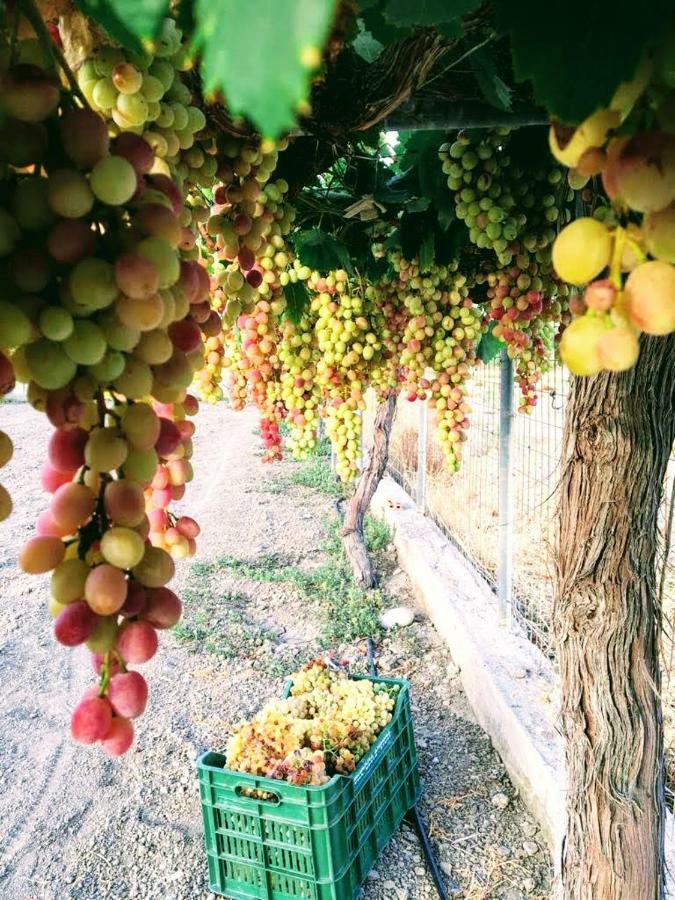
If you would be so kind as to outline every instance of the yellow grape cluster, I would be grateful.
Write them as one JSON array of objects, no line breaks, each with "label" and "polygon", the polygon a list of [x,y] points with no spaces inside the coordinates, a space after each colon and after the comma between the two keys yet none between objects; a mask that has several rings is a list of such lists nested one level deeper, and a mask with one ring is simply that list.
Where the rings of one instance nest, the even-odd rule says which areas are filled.
[{"label": "yellow grape cluster", "polygon": [[227,745],[226,764],[228,768],[256,775],[285,780],[294,784],[323,784],[335,773],[346,775],[352,772],[383,729],[391,720],[396,700],[396,689],[370,680],[352,680],[329,669],[322,660],[315,660],[291,676],[292,685],[290,698],[270,702],[252,719],[237,726]]},{"label": "yellow grape cluster", "polygon": [[[632,80],[619,86],[607,108],[596,111],[575,129],[553,123],[549,134],[551,150],[558,160],[570,168],[570,179],[580,187],[593,176],[600,176],[611,205],[570,223],[558,236],[553,249],[553,262],[559,277],[584,290],[573,306],[577,317],[563,334],[560,350],[562,358],[575,375],[594,375],[602,370],[620,371],[632,368],[639,356],[639,334],[665,335],[675,331],[675,115],[675,31],[669,30],[661,43],[645,56]],[[655,119],[658,127],[632,134],[626,132],[626,120],[630,114],[636,122],[648,117]]]},{"label": "yellow grape cluster", "polygon": [[483,330],[483,318],[470,297],[468,280],[459,270],[457,260],[446,266],[430,266],[428,271],[422,273],[417,260],[408,261],[396,252],[391,259],[393,274],[383,280],[378,289],[385,303],[394,301],[393,306],[403,312],[395,324],[402,330],[402,339],[397,349],[397,358],[404,395],[411,401],[429,399],[437,419],[438,434],[449,468],[455,472],[461,459],[461,445],[466,439],[466,430],[469,426],[466,384],[476,360],[476,349]]},{"label": "yellow grape cluster", "polygon": [[326,433],[336,453],[336,472],[345,483],[353,480],[358,473],[361,437],[361,412],[365,407],[364,395],[368,385],[370,371],[376,366],[381,358],[383,348],[379,336],[381,315],[374,295],[363,290],[360,285],[350,285],[347,271],[337,270],[324,276],[312,272],[308,285],[314,293],[310,302],[309,313],[313,321],[317,355],[316,380],[323,394]]},{"label": "yellow grape cluster", "polygon": [[316,377],[316,363],[314,349],[314,333],[309,317],[305,313],[297,324],[289,320],[283,321],[278,351],[281,373],[280,397],[287,414],[288,437],[286,442],[293,456],[298,459],[306,458],[317,446],[317,430],[321,409],[322,393]]}]

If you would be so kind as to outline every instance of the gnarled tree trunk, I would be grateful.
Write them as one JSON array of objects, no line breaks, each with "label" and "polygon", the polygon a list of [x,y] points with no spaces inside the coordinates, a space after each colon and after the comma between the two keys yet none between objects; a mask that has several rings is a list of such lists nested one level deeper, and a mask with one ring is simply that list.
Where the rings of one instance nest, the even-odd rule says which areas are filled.
[{"label": "gnarled tree trunk", "polygon": [[563,451],[556,606],[554,617],[562,686],[562,722],[565,735],[568,783],[568,823],[562,862],[563,893],[566,900],[656,900],[663,897],[664,783],[659,654],[661,618],[656,585],[658,514],[665,472],[675,436],[675,334],[665,338],[643,338],[639,361],[633,370],[617,375],[606,373],[591,379],[574,379],[567,413]]},{"label": "gnarled tree trunk", "polygon": [[391,394],[378,407],[375,418],[373,434],[373,444],[368,460],[365,465],[354,493],[346,505],[343,527],[341,531],[345,552],[351,564],[355,579],[359,585],[365,588],[375,587],[376,579],[375,572],[366,547],[363,528],[365,516],[376,489],[385,471],[388,459],[389,441],[396,408],[396,394]]}]

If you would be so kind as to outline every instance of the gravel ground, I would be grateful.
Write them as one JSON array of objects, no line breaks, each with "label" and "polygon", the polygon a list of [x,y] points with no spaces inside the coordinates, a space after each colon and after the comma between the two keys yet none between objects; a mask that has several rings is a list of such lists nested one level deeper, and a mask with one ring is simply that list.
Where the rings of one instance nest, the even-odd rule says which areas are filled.
[{"label": "gravel ground", "polygon": [[[254,412],[235,413],[221,406],[200,411],[195,453],[195,479],[184,507],[203,525],[196,564],[182,563],[176,582],[188,597],[186,621],[191,630],[165,636],[159,655],[144,668],[152,691],[149,709],[139,723],[135,748],[115,763],[93,750],[72,745],[68,735],[69,710],[92,677],[86,652],[55,646],[46,609],[47,579],[30,578],[16,571],[16,553],[45,502],[37,480],[49,432],[44,419],[24,403],[6,402],[0,408],[0,425],[15,440],[15,457],[1,475],[18,508],[0,528],[0,772],[0,896],[5,900],[121,900],[132,898],[184,900],[209,898],[194,761],[199,750],[223,748],[230,727],[277,693],[292,660],[310,656],[320,634],[320,609],[285,582],[262,583],[213,565],[225,556],[253,562],[275,552],[288,564],[307,570],[321,563],[326,519],[334,515],[332,498],[287,482],[294,463],[264,467],[258,454]],[[500,761],[470,712],[455,666],[430,625],[419,616],[415,623],[379,643],[378,662],[381,673],[407,676],[412,682],[413,711],[424,789],[422,808],[452,896],[467,900],[549,898],[550,866],[537,825],[519,801]],[[370,874],[362,895],[365,900],[419,900],[436,896],[414,832],[404,824]],[[412,603],[406,576],[388,560],[384,590],[394,603]],[[340,648],[363,669],[364,646],[356,644]]]}]

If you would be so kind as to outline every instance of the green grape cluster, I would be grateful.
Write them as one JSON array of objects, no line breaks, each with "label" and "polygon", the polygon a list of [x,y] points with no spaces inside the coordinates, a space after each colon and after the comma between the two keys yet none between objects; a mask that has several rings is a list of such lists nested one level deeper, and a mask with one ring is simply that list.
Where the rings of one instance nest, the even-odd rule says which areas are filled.
[{"label": "green grape cluster", "polygon": [[516,378],[521,391],[521,411],[529,412],[536,403],[538,382],[553,360],[542,337],[555,322],[563,328],[568,320],[567,288],[555,277],[550,254],[558,226],[570,220],[572,192],[563,179],[561,167],[552,164],[546,147],[540,154],[504,129],[497,129],[476,142],[461,133],[452,144],[444,144],[439,151],[443,170],[448,175],[448,187],[454,193],[457,215],[467,226],[470,240],[479,248],[494,251],[495,262],[485,261],[478,278],[479,283],[487,282],[491,319],[496,322],[494,335],[505,341],[510,356],[515,362]]},{"label": "green grape cluster", "polygon": [[278,350],[280,366],[280,397],[287,414],[286,421],[289,433],[286,442],[293,456],[298,459],[307,458],[317,445],[317,429],[321,404],[321,391],[316,378],[316,365],[314,350],[314,334],[309,317],[305,313],[297,324],[287,319],[283,322]]},{"label": "green grape cluster", "polygon": [[396,306],[403,311],[404,323],[402,342],[398,349],[398,362],[404,394],[409,401],[429,399],[437,419],[438,434],[449,468],[455,472],[461,460],[461,445],[466,439],[466,430],[469,426],[466,384],[476,360],[476,349],[484,327],[484,318],[469,296],[469,281],[459,270],[459,263],[455,260],[446,266],[431,266],[428,272],[420,273],[418,260],[407,261],[399,252],[391,256],[392,273],[377,287],[383,298],[397,297]]}]

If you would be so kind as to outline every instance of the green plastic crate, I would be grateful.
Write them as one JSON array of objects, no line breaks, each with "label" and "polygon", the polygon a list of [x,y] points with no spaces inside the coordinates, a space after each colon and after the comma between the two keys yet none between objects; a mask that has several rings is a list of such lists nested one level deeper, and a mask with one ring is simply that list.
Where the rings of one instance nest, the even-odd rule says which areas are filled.
[{"label": "green plastic crate", "polygon": [[[421,792],[410,709],[408,681],[383,677],[370,680],[400,686],[392,719],[350,776],[335,775],[323,786],[304,787],[224,769],[225,756],[210,751],[199,756],[198,767],[211,891],[238,900],[354,900],[372,866],[408,811],[417,801]],[[241,794],[246,787],[273,793],[277,799],[260,801]]]}]

